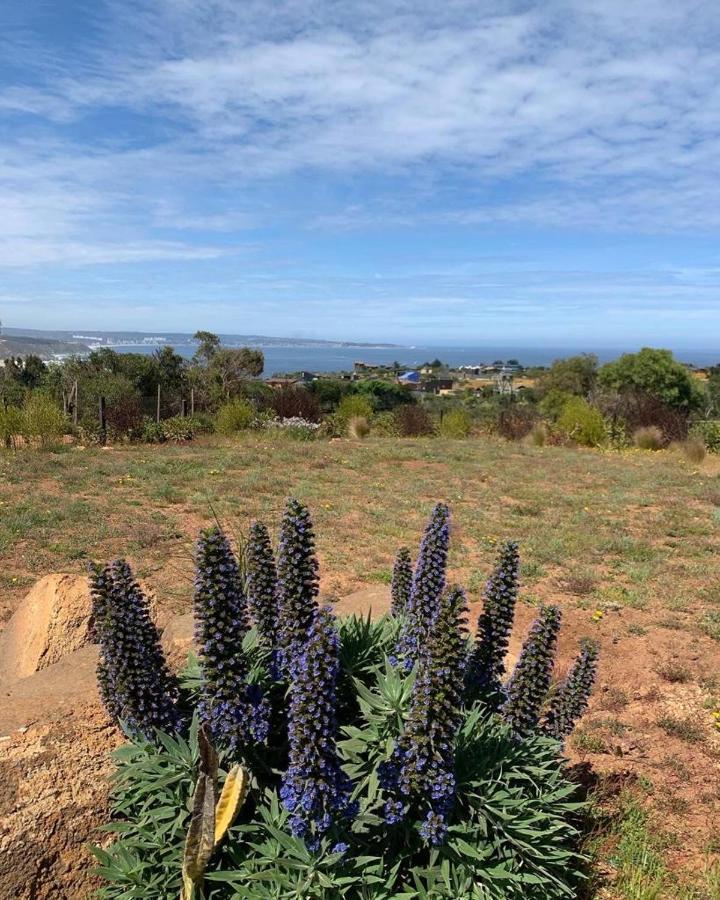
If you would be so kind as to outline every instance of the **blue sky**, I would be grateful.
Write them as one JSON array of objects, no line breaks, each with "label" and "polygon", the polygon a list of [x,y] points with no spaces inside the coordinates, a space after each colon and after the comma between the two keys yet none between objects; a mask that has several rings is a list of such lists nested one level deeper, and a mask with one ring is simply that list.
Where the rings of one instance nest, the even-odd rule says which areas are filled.
[{"label": "blue sky", "polygon": [[400,0],[220,0],[200,3],[195,0],[4,0],[0,15],[0,315],[8,325],[64,329],[211,330],[329,338],[597,347],[643,344],[712,348],[720,334],[720,20],[715,3],[642,0],[511,2]]}]

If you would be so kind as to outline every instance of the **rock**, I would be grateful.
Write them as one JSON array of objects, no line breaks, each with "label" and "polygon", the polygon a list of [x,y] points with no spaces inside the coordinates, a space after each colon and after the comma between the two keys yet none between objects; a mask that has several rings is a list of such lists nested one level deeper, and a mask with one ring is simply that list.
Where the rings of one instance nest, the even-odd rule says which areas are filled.
[{"label": "rock", "polygon": [[87,579],[83,576],[64,574],[47,575],[35,585],[20,604],[0,637],[0,685],[7,685],[48,667],[90,642],[91,599]]},{"label": "rock", "polygon": [[162,632],[161,643],[167,660],[172,669],[176,671],[182,667],[187,660],[188,653],[193,649],[194,641],[194,622],[192,613],[172,617]]},{"label": "rock", "polygon": [[99,649],[94,645],[88,645],[69,654],[58,662],[28,677],[15,681],[0,691],[0,736],[14,732],[24,733],[30,725],[38,723],[53,723],[71,715],[79,704],[98,701],[96,671]]}]

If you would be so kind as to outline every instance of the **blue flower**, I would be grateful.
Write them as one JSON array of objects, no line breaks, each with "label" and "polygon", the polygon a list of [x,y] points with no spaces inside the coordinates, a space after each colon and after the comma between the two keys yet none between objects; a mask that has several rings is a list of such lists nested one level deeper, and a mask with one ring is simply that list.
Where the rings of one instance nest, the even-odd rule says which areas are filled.
[{"label": "blue flower", "polygon": [[391,587],[391,614],[396,617],[404,614],[409,601],[413,577],[411,556],[407,548],[403,547],[398,550],[393,569]]},{"label": "blue flower", "polygon": [[202,533],[196,547],[196,573],[194,607],[196,636],[200,649],[200,660],[203,676],[203,690],[199,710],[201,719],[207,723],[215,739],[236,755],[253,742],[264,742],[268,732],[268,709],[257,685],[247,685],[248,665],[242,650],[242,642],[249,628],[247,605],[237,562],[226,537],[219,528],[215,527]]},{"label": "blue flower", "polygon": [[444,593],[423,650],[420,655],[407,718],[402,735],[397,741],[390,759],[380,766],[378,774],[380,785],[390,796],[386,803],[384,813],[388,825],[404,821],[411,813],[415,818],[426,817],[421,832],[423,839],[432,846],[442,843],[446,834],[446,822],[452,811],[455,797],[454,752],[455,739],[462,717],[462,699],[466,657],[466,598],[461,588]]},{"label": "blue flower", "polygon": [[525,642],[515,669],[505,689],[506,698],[500,709],[501,716],[510,725],[517,736],[524,736],[535,729],[539,721],[541,708],[549,689],[554,663],[554,657],[561,620],[561,613],[557,607],[546,606],[541,608],[540,615],[533,625]]},{"label": "blue flower", "polygon": [[279,660],[282,670],[288,675],[294,657],[301,651],[317,609],[317,597],[319,588],[318,567],[315,551],[313,527],[307,508],[295,499],[288,499],[281,524],[278,558],[279,596],[277,634],[277,643]]},{"label": "blue flower", "polygon": [[251,616],[257,627],[260,639],[268,649],[275,645],[278,616],[278,580],[275,560],[268,531],[262,523],[254,522],[251,526],[246,551],[247,580],[246,578],[248,608]]},{"label": "blue flower", "polygon": [[438,613],[445,584],[450,532],[450,513],[446,504],[438,503],[433,510],[422,540],[415,571],[406,604],[406,613],[395,654],[400,660],[406,671],[410,671],[427,641],[430,631]]},{"label": "blue flower", "polygon": [[90,570],[90,585],[93,602],[93,633],[100,646],[100,658],[98,666],[98,682],[102,700],[114,721],[123,723],[131,733],[152,739],[156,729],[171,733],[181,730],[183,723],[177,708],[178,684],[166,665],[157,630],[150,616],[149,602],[134,578],[130,566],[123,560],[118,560],[103,568],[92,566]]},{"label": "blue flower", "polygon": [[591,692],[596,678],[599,649],[597,643],[587,640],[582,643],[580,652],[566,678],[559,686],[551,701],[544,724],[544,731],[561,741],[570,735],[576,723],[586,710]]},{"label": "blue flower", "polygon": [[513,623],[518,592],[519,568],[520,563],[517,543],[511,541],[502,546],[497,565],[485,586],[483,611],[479,617],[475,644],[468,665],[467,682],[470,695],[474,697],[480,696],[491,706],[496,708],[502,698],[502,682],[505,670],[504,664]]},{"label": "blue flower", "polygon": [[304,838],[309,849],[314,852],[318,848],[320,839],[333,828],[352,820],[357,812],[357,804],[350,801],[352,786],[350,780],[341,767],[336,747],[337,728],[336,707],[336,686],[339,668],[339,640],[333,616],[328,608],[317,612],[300,651],[292,657],[290,676],[290,705],[288,718],[289,764],[281,784],[280,797],[286,809],[291,813],[290,826],[293,834]]}]

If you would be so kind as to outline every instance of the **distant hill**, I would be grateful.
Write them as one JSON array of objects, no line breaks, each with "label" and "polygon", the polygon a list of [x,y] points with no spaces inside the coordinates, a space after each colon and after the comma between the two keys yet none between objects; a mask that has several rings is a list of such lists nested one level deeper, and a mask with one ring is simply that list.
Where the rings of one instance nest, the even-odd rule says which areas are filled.
[{"label": "distant hill", "polygon": [[46,360],[54,358],[60,355],[83,354],[89,352],[89,345],[76,340],[67,340],[44,337],[37,337],[25,335],[3,334],[0,338],[0,360],[13,356],[25,356],[33,354]]},{"label": "distant hill", "polygon": [[[69,343],[75,345],[103,345],[108,346],[121,345],[186,345],[192,342],[192,333],[119,331],[90,330],[60,331],[32,329],[3,328],[3,338],[43,341],[47,343]],[[230,346],[279,347],[299,347],[392,348],[400,346],[392,343],[339,341],[246,334],[220,334],[222,344]],[[62,350],[53,352],[67,352]]]}]

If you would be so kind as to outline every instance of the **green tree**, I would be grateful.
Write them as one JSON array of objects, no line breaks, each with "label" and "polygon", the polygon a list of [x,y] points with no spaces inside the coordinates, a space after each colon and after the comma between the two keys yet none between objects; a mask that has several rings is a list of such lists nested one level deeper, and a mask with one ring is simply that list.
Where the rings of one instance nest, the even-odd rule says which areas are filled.
[{"label": "green tree", "polygon": [[262,351],[246,348],[222,348],[215,351],[210,359],[208,370],[208,374],[219,390],[222,397],[226,400],[240,392],[243,383],[249,379],[257,377],[262,374],[264,367],[264,356]]},{"label": "green tree", "polygon": [[536,387],[539,396],[543,397],[554,390],[563,394],[588,398],[592,393],[595,387],[598,373],[598,357],[593,354],[583,354],[555,360],[549,369],[539,376]]},{"label": "green tree", "polygon": [[644,348],[637,353],[625,354],[615,361],[604,365],[598,373],[598,384],[604,391],[622,395],[632,394],[652,397],[672,409],[687,411],[699,408],[703,401],[703,391],[685,366],[675,360],[670,350],[649,348]]},{"label": "green tree", "polygon": [[219,336],[211,332],[198,329],[192,338],[200,343],[194,355],[193,359],[197,364],[208,365],[215,354],[220,348],[221,342]]}]

